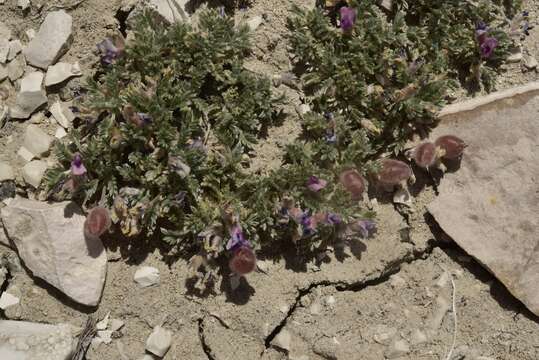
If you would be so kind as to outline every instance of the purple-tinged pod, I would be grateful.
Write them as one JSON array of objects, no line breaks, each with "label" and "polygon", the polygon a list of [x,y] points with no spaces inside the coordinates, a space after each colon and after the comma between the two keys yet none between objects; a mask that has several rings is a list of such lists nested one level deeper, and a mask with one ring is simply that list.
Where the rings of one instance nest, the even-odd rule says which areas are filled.
[{"label": "purple-tinged pod", "polygon": [[463,153],[467,145],[463,140],[453,135],[446,135],[440,137],[436,139],[435,144],[436,148],[441,149],[440,157],[447,159],[456,159],[460,157]]},{"label": "purple-tinged pod", "polygon": [[412,157],[414,161],[418,166],[423,168],[427,168],[431,166],[436,162],[437,158],[436,147],[433,143],[429,142],[425,142],[418,145],[413,149],[412,153]]},{"label": "purple-tinged pod", "polygon": [[247,246],[242,246],[235,250],[234,254],[229,263],[229,266],[232,272],[239,275],[243,275],[247,274],[251,272],[255,269],[256,265],[256,257],[253,250]]},{"label": "purple-tinged pod", "polygon": [[411,178],[413,174],[411,169],[409,165],[401,161],[392,159],[383,159],[381,162],[381,168],[377,174],[378,180],[381,184],[388,186],[394,186],[406,181]]},{"label": "purple-tinged pod", "polygon": [[366,188],[366,182],[362,175],[357,171],[353,169],[349,169],[342,172],[339,177],[339,180],[346,190],[351,193],[353,200],[360,199]]},{"label": "purple-tinged pod", "polygon": [[106,231],[110,228],[111,224],[111,218],[109,212],[106,208],[102,207],[96,207],[91,209],[85,221],[84,226],[85,232],[89,235],[98,237],[102,235]]}]

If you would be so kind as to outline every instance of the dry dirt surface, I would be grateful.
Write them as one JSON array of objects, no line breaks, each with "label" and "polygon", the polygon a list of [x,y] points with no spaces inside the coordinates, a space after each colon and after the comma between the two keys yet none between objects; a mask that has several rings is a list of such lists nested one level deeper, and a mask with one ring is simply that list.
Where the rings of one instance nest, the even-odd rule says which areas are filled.
[{"label": "dry dirt surface", "polygon": [[[436,195],[431,180],[419,178],[418,187],[423,189],[413,200],[415,212],[403,216],[391,203],[378,204],[379,230],[374,238],[355,243],[345,251],[337,249],[304,265],[291,248],[283,258],[262,258],[259,271],[249,275],[236,291],[231,291],[228,280],[216,285],[213,291],[203,294],[196,293],[188,279],[189,272],[183,259],[171,259],[156,246],[149,244],[129,244],[105,238],[109,261],[107,277],[102,299],[97,308],[86,308],[74,303],[39,279],[29,276],[13,251],[0,244],[0,256],[10,269],[9,288],[21,298],[21,303],[0,315],[10,319],[51,323],[66,322],[81,328],[90,314],[101,320],[109,311],[111,319],[120,319],[126,324],[113,334],[112,343],[91,345],[86,357],[90,360],[142,359],[145,343],[154,326],[161,324],[174,332],[172,346],[164,359],[266,359],[314,360],[319,359],[445,359],[455,339],[452,359],[501,360],[539,360],[539,321],[492,276],[451,242],[437,227],[424,208]],[[17,0],[7,0],[0,8],[0,19],[10,27],[17,38],[24,39],[26,29],[38,29],[46,11],[56,5],[63,6],[74,18],[74,42],[61,61],[79,61],[86,77],[91,75],[96,65],[95,44],[121,24],[115,16],[122,3],[118,0],[87,0],[74,7],[69,6],[79,1],[32,1],[31,13],[23,14],[17,7]],[[263,15],[266,20],[254,34],[255,51],[247,66],[254,71],[271,75],[291,70],[284,35],[291,2],[286,0],[254,0],[250,6],[236,12],[237,19]],[[270,131],[268,140],[256,149],[257,159],[253,171],[279,166],[280,153],[285,144],[292,141],[299,131],[295,109],[301,100],[301,92],[281,85],[277,90],[287,93],[289,102],[283,106],[288,116],[283,125]],[[24,164],[16,155],[27,122],[9,122],[0,132],[0,159],[18,167]],[[537,72],[523,72],[520,64],[509,64],[498,85],[500,89],[538,79]],[[135,270],[142,265],[153,266],[160,270],[160,285],[141,289],[132,281]],[[524,43],[524,52],[539,57],[538,29],[534,28]],[[533,25],[537,25],[538,2],[526,1]],[[15,90],[7,80],[0,85],[9,89],[11,95],[7,102],[13,103]],[[67,87],[72,90],[84,82],[84,78],[72,80]],[[54,130],[46,120],[39,125],[52,135]],[[301,0],[297,4],[312,6],[313,1]],[[61,94],[49,94],[51,101]]]}]

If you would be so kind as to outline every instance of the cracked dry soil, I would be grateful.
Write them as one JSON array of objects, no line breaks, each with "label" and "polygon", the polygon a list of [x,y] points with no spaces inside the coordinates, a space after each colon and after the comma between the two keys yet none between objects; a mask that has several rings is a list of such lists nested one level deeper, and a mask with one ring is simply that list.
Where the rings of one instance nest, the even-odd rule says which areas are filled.
[{"label": "cracked dry soil", "polygon": [[[415,212],[406,216],[399,214],[391,204],[381,203],[378,208],[379,232],[371,239],[355,243],[348,250],[331,252],[321,263],[310,262],[303,266],[292,248],[282,258],[262,257],[263,272],[251,273],[236,292],[231,292],[226,281],[216,285],[213,291],[203,296],[192,291],[186,262],[182,259],[172,261],[154,244],[129,244],[111,239],[105,240],[109,258],[107,278],[102,300],[97,308],[86,308],[74,303],[39,279],[33,278],[17,263],[15,252],[0,245],[0,255],[9,265],[9,289],[21,298],[21,303],[0,315],[7,318],[51,323],[66,322],[82,328],[89,313],[101,318],[110,310],[112,318],[122,319],[125,324],[111,344],[91,345],[87,360],[140,359],[144,353],[145,342],[155,325],[162,324],[174,332],[172,347],[164,359],[259,359],[349,359],[378,360],[390,355],[391,341],[402,339],[409,344],[410,351],[399,359],[444,359],[451,344],[455,324],[450,311],[440,312],[451,300],[451,284],[439,280],[445,269],[451,273],[455,282],[458,329],[453,359],[535,360],[539,358],[539,321],[507,292],[503,286],[439,232],[425,211],[425,206],[435,196],[432,181],[425,179],[417,185],[423,189],[414,200]],[[266,14],[266,22],[254,35],[255,50],[247,66],[255,72],[273,75],[290,69],[286,43],[283,38],[290,2],[285,0],[255,0],[247,10],[238,12],[237,18]],[[87,0],[70,12],[74,19],[74,42],[64,59],[69,62],[80,61],[86,77],[92,75],[97,59],[93,52],[96,43],[118,25],[120,0]],[[299,130],[295,109],[303,94],[282,85],[276,90],[286,92],[288,101],[283,108],[288,117],[282,126],[270,130],[267,141],[258,146],[253,173],[278,166],[283,147],[295,137]],[[38,28],[39,18],[22,16],[14,1],[8,0],[0,9],[0,15],[20,38],[27,28]],[[25,125],[11,122],[0,134],[0,158],[6,160],[15,158]],[[162,282],[157,287],[138,289],[133,282],[134,273],[141,264],[159,268]],[[518,64],[509,64],[497,88],[502,88],[537,79],[537,73],[522,73]],[[526,51],[537,56],[537,32],[533,29],[525,44]],[[525,1],[532,18],[537,14],[537,1]],[[290,339],[289,350],[283,349],[282,337]],[[300,0],[294,3],[309,5],[312,1]],[[70,87],[85,81],[77,78]]]}]

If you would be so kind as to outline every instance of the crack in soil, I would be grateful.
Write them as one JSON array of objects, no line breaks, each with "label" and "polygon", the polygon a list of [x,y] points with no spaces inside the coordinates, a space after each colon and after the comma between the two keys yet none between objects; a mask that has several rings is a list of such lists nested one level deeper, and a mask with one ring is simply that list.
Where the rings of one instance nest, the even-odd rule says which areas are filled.
[{"label": "crack in soil", "polygon": [[213,357],[212,352],[209,346],[206,342],[206,340],[204,334],[204,324],[203,324],[205,317],[202,317],[198,319],[198,331],[199,337],[201,344],[203,350],[209,360],[216,360],[214,356]]},{"label": "crack in soil", "polygon": [[403,264],[409,264],[421,259],[422,260],[426,259],[438,245],[431,241],[423,251],[415,251],[387,265],[385,269],[374,278],[369,278],[353,283],[348,283],[341,281],[334,282],[330,281],[321,281],[310,284],[307,288],[299,289],[294,302],[285,316],[280,322],[269,334],[264,341],[266,349],[270,347],[273,340],[287,324],[288,320],[291,318],[304,296],[308,295],[315,289],[319,287],[326,287],[333,286],[338,291],[351,291],[355,292],[364,290],[366,288],[379,285],[389,280],[392,275],[399,273]]}]

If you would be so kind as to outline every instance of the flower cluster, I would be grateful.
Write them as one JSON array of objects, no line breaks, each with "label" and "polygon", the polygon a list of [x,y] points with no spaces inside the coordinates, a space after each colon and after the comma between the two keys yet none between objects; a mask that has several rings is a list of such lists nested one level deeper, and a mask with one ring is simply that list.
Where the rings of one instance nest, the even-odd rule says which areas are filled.
[{"label": "flower cluster", "polygon": [[498,40],[492,36],[488,36],[489,29],[485,23],[481,21],[477,24],[475,32],[475,36],[479,46],[481,58],[486,59],[490,58],[493,54],[495,49],[498,45]]}]

